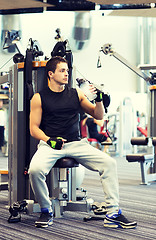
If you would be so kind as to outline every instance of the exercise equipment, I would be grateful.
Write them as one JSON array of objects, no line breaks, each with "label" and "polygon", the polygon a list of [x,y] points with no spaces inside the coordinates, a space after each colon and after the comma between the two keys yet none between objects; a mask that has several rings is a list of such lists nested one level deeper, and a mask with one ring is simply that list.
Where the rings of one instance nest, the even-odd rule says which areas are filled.
[{"label": "exercise equipment", "polygon": [[0,170],[0,191],[3,190],[8,190],[8,170]]},{"label": "exercise equipment", "polygon": [[[150,109],[149,113],[148,130],[148,138],[154,138],[156,135],[156,127],[155,123],[156,119],[156,74],[151,72],[150,71],[151,76],[149,76],[143,72],[141,71],[144,70],[149,70],[155,68],[154,66],[146,65],[148,66],[145,65],[139,68],[130,64],[128,61],[119,54],[112,49],[112,45],[108,43],[106,44],[105,44],[101,47],[100,52],[102,52],[106,55],[108,55],[112,56],[122,63],[135,73],[140,77],[144,79],[147,83],[149,85],[150,105],[149,109]],[[145,162],[144,166],[143,163],[141,166],[143,170],[142,171],[143,175],[142,176],[143,183],[147,183],[150,181],[155,181],[156,179],[156,175],[155,177],[156,171],[156,150],[154,146],[154,148],[153,161],[150,156],[148,165],[150,165],[150,173],[147,178],[151,180],[146,180],[147,176],[147,173],[145,173],[145,165],[147,165],[147,156],[142,156],[139,160],[136,155],[136,161],[138,161]],[[128,158],[129,160],[130,162],[130,158]]]},{"label": "exercise equipment", "polygon": [[2,47],[4,51],[4,49],[6,49],[5,52],[12,53],[14,53],[17,49],[19,52],[20,45],[20,41],[22,33],[21,28],[21,26],[20,15],[14,15],[8,14],[10,15],[3,15],[1,21],[2,25],[1,29],[1,41],[3,45]]},{"label": "exercise equipment", "polygon": [[[152,152],[130,154],[126,155],[126,160],[129,162],[139,162],[140,164],[141,173],[141,177],[142,181],[141,184],[146,185],[150,184],[151,181],[156,181],[156,173],[152,173],[152,166],[154,163],[154,150],[152,154]],[[148,146],[149,140],[149,138],[145,137],[138,137],[136,138],[132,138],[131,140],[131,144],[134,145]],[[153,141],[153,145],[155,144],[156,146],[156,141]]]},{"label": "exercise equipment", "polygon": [[13,203],[12,207],[11,205],[9,209],[10,215],[8,219],[8,222],[11,223],[20,222],[21,220],[21,213],[25,213],[23,212],[27,213],[27,206],[28,204],[26,200],[22,200],[24,201],[18,202]]},{"label": "exercise equipment", "polygon": [[[98,140],[94,138],[91,138],[87,135],[89,135],[88,131],[88,127],[86,123],[84,126],[83,121],[83,120],[80,121],[81,137],[83,138],[87,138],[88,142],[92,145],[95,144],[97,145],[98,143],[98,147],[100,147],[102,151],[102,146],[108,146],[113,145],[113,142],[112,141],[110,142],[105,141],[101,142],[98,141]],[[107,120],[106,123],[106,129],[104,133],[103,130],[103,126],[101,127],[101,131],[99,133],[104,135],[105,134],[111,139],[110,135],[109,134],[107,127]]]},{"label": "exercise equipment", "polygon": [[119,152],[120,156],[125,156],[126,154],[130,154],[132,151],[132,146],[130,145],[130,141],[133,136],[135,136],[136,127],[135,124],[135,120],[136,116],[134,108],[132,104],[131,98],[127,97],[126,97],[120,102],[119,113],[119,133],[118,138]]},{"label": "exercise equipment", "polygon": [[153,74],[153,78],[152,78],[148,76],[138,68],[135,66],[134,66],[131,64],[124,58],[118,53],[113,49],[111,44],[107,43],[108,44],[105,44],[101,47],[100,52],[102,52],[106,55],[108,55],[112,56],[122,63],[126,66],[131,70],[136,73],[139,77],[143,78],[146,82],[150,82],[151,84],[154,83],[154,76]]},{"label": "exercise equipment", "polygon": [[77,201],[76,190],[76,168],[80,166],[79,165],[74,158],[60,158],[55,164],[52,169],[51,174],[51,180],[52,178],[51,184],[51,188],[52,204],[55,218],[56,217],[61,217],[64,211],[80,211],[85,212],[89,211],[91,201],[87,199],[86,191],[84,189],[84,197],[80,200],[85,200],[83,201]]},{"label": "exercise equipment", "polygon": [[137,130],[143,135],[147,137],[147,133],[148,135],[147,130],[148,129],[143,129],[142,127],[138,126],[137,125]]},{"label": "exercise equipment", "polygon": [[57,42],[54,47],[51,53],[51,57],[59,56],[63,57],[67,60],[68,64],[69,71],[68,74],[68,86],[70,86],[70,88],[73,84],[72,73],[73,66],[72,68],[73,61],[73,57],[72,52],[70,49],[67,49],[68,40],[63,41],[61,35],[61,31],[58,27],[56,30],[56,32],[57,34],[55,38],[57,41]]},{"label": "exercise equipment", "polygon": [[[32,65],[32,78],[29,79],[29,88],[27,86],[25,79],[24,71],[25,63],[17,63],[10,68],[9,73],[5,79],[10,84],[9,109],[9,137],[8,141],[9,147],[8,165],[9,179],[9,194],[10,216],[8,220],[10,222],[16,222],[21,221],[21,213],[40,212],[39,204],[36,202],[29,182],[28,171],[29,163],[37,148],[38,141],[31,137],[28,128],[28,120],[29,104],[32,94],[32,89],[34,93],[39,91],[48,84],[45,75],[45,71],[46,61],[33,61],[31,57],[32,62],[30,61]],[[64,211],[79,211],[93,213],[92,206],[93,200],[87,198],[86,190],[82,189],[77,189],[76,177],[76,168],[78,168],[78,163],[73,159],[65,158],[58,161],[47,177],[47,183],[49,190],[50,197],[52,202],[55,217],[61,217]],[[4,77],[2,77],[2,81],[4,81]],[[30,88],[31,92],[27,92]],[[24,199],[27,203],[23,203]]]}]

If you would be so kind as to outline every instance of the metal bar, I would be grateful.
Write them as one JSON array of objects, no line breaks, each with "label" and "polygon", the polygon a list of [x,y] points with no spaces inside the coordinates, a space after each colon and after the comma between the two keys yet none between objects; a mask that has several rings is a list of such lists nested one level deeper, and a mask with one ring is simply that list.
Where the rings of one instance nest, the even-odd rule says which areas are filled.
[{"label": "metal bar", "polygon": [[122,63],[130,69],[140,77],[144,79],[145,81],[149,81],[150,79],[149,77],[138,68],[136,66],[132,66],[127,60],[117,53],[115,52],[111,54],[113,55],[111,56],[113,56]]},{"label": "metal bar", "polygon": [[138,65],[138,69],[139,68],[142,70],[147,70],[156,69],[156,65],[145,64],[143,65]]},{"label": "metal bar", "polygon": [[7,74],[3,76],[0,76],[0,84],[6,83],[9,82],[9,74]]},{"label": "metal bar", "polygon": [[144,79],[145,81],[149,81],[151,80],[150,77],[149,77],[138,68],[135,66],[134,66],[131,64],[124,58],[119,54],[113,50],[111,44],[107,43],[109,44],[104,44],[100,51],[101,51],[106,55],[108,55],[109,53],[109,55],[114,57],[130,69],[140,77]]}]

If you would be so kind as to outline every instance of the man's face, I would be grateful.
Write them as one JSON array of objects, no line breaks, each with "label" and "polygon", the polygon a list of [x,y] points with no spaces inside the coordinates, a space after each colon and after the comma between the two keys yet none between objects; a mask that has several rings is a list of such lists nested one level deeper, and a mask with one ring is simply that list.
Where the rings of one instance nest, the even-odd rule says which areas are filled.
[{"label": "man's face", "polygon": [[68,71],[69,71],[67,63],[63,62],[59,62],[61,63],[58,63],[56,69],[54,73],[52,73],[52,79],[56,82],[62,85],[63,84],[67,84],[68,82]]}]

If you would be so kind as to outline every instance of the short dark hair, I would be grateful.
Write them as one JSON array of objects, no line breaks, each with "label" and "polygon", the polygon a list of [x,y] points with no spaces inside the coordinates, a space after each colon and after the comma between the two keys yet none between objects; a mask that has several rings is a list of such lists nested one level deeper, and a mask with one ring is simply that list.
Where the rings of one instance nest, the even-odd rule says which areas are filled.
[{"label": "short dark hair", "polygon": [[51,71],[54,73],[57,67],[57,64],[61,63],[59,62],[63,62],[67,63],[67,60],[64,58],[60,56],[57,56],[53,57],[49,60],[48,61],[46,65],[46,75],[48,79],[49,77],[48,72]]}]

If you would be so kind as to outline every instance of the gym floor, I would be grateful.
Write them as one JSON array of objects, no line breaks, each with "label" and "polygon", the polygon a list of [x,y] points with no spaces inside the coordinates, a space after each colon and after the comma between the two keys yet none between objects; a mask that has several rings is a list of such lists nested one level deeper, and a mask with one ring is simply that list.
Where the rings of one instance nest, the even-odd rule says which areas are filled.
[{"label": "gym floor", "polygon": [[[37,213],[30,215],[22,214],[22,220],[18,223],[8,223],[7,221],[9,216],[8,205],[8,191],[0,191],[0,239],[13,239],[37,240],[42,239],[65,240],[81,240],[98,240],[107,239],[138,240],[142,239],[151,240],[156,239],[156,200],[155,202],[156,194],[156,182],[154,182],[149,185],[140,185],[141,179],[139,163],[128,163],[124,157],[115,157],[118,167],[118,172],[120,188],[120,206],[122,209],[124,215],[129,219],[137,221],[138,225],[136,229],[125,230],[123,229],[112,229],[104,228],[102,219],[97,221],[95,220],[84,222],[82,218],[89,216],[89,213],[77,212],[65,212],[62,218],[54,219],[54,223],[51,227],[44,229],[39,229],[35,228],[34,223],[38,215]],[[88,198],[93,198],[97,202],[103,202],[103,192],[98,173],[86,170],[84,180],[82,184],[82,187],[87,190],[87,194]],[[0,160],[0,165],[1,169],[7,169],[7,157],[3,157],[1,153]]]}]

